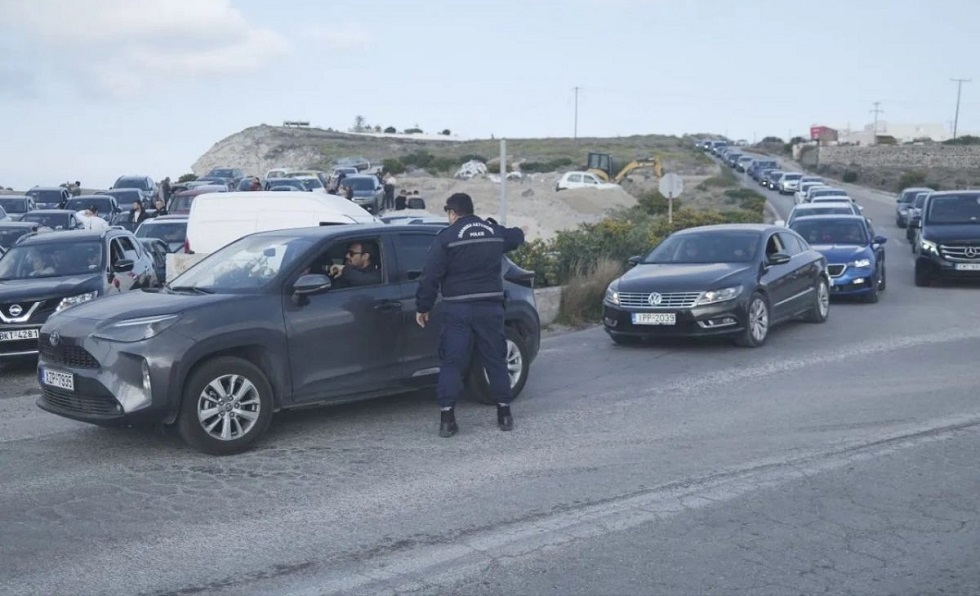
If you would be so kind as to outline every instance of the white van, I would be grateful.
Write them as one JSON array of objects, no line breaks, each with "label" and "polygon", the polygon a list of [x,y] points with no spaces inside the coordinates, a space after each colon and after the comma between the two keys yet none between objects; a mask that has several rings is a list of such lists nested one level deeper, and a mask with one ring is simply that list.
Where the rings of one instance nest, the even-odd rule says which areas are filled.
[{"label": "white van", "polygon": [[312,227],[323,225],[361,223],[382,223],[379,219],[345,198],[324,193],[287,193],[271,191],[204,193],[195,198],[189,213],[186,234],[188,252],[200,255],[213,253],[220,248],[240,238],[253,233],[281,229]]}]

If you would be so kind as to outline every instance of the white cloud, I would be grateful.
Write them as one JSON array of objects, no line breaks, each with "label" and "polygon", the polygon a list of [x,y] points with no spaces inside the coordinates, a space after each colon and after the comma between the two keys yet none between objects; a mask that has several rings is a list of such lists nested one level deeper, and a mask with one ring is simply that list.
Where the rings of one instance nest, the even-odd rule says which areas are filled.
[{"label": "white cloud", "polygon": [[374,36],[368,30],[361,26],[353,23],[337,23],[310,31],[310,37],[316,42],[320,42],[333,49],[353,49],[366,47],[372,44],[375,40]]},{"label": "white cloud", "polygon": [[229,0],[168,0],[152,3],[129,0],[0,0],[0,26],[39,46],[37,69],[44,63],[52,76],[70,78],[87,91],[124,97],[149,93],[176,76],[216,79],[259,70],[289,52],[289,43],[275,31],[251,26]]}]

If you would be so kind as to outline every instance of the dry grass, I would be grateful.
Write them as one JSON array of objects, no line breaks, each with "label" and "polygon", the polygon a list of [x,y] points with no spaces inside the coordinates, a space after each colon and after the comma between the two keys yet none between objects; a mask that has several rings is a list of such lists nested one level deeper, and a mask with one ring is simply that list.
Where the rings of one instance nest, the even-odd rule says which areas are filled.
[{"label": "dry grass", "polygon": [[596,262],[586,265],[581,265],[562,291],[558,320],[562,324],[575,326],[599,321],[602,311],[602,303],[607,286],[622,274],[624,269],[622,264],[608,258],[602,258]]}]

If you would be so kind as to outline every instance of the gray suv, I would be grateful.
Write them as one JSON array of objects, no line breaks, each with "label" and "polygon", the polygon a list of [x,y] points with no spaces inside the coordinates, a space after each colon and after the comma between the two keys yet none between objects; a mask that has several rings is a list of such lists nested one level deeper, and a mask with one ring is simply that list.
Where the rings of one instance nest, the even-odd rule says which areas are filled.
[{"label": "gray suv", "polygon": [[384,200],[384,188],[377,176],[371,175],[350,175],[343,178],[340,184],[345,185],[351,188],[353,192],[352,200],[370,213],[375,214],[380,213]]},{"label": "gray suv", "polygon": [[[181,436],[196,449],[213,454],[234,454],[248,449],[263,435],[275,411],[314,404],[340,403],[404,392],[434,384],[438,370],[440,303],[432,312],[433,323],[421,329],[415,322],[415,295],[425,259],[439,226],[368,224],[271,231],[246,236],[210,255],[160,290],[141,291],[79,305],[51,317],[40,331],[39,381],[42,393],[37,406],[55,414],[100,425],[151,423],[175,424]],[[534,275],[503,258],[509,371],[515,396],[522,391],[540,344],[540,324],[532,291]],[[343,263],[350,245],[357,243],[378,255],[380,283],[351,287],[322,274],[331,265]],[[466,378],[470,394],[479,401],[494,404],[482,366],[475,360]]]}]

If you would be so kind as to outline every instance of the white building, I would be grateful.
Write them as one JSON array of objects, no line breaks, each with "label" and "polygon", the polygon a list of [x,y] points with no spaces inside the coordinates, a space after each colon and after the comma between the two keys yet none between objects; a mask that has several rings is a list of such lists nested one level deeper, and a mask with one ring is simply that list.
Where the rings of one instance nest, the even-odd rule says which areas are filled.
[{"label": "white building", "polygon": [[[880,119],[877,124],[877,135],[882,136],[892,136],[900,143],[912,142],[917,139],[927,138],[937,142],[945,141],[952,138],[951,130],[945,125],[941,123],[890,123]],[[863,146],[874,144],[874,124],[869,124],[858,130],[851,129],[849,125],[837,127],[838,133],[838,140],[840,144],[859,144]],[[960,131],[958,135],[962,136],[966,132]]]}]

